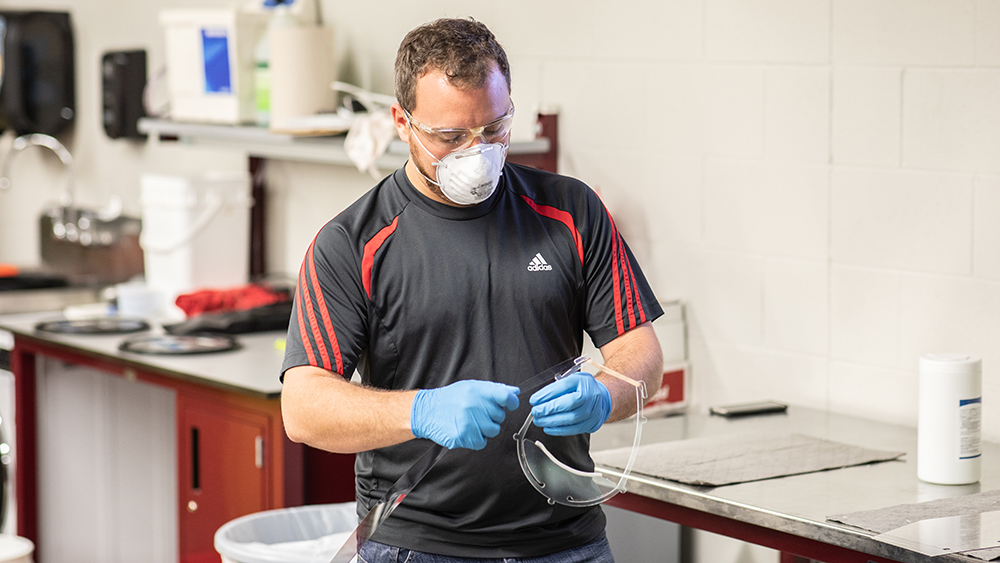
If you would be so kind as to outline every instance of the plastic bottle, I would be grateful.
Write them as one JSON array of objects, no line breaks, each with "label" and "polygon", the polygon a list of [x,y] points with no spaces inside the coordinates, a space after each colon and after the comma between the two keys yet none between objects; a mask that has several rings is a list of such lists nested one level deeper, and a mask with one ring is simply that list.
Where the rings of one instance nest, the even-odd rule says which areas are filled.
[{"label": "plastic bottle", "polygon": [[917,474],[919,479],[930,483],[950,485],[970,484],[979,481],[981,473],[981,446],[982,392],[981,359],[963,354],[929,354],[920,358],[919,370],[918,453]]},{"label": "plastic bottle", "polygon": [[279,27],[296,26],[300,25],[305,21],[314,22],[316,18],[315,3],[305,0],[265,0],[261,7],[270,13],[267,27],[255,47],[254,57],[255,63],[255,93],[256,125],[263,127],[268,127],[270,120],[271,80],[269,36],[272,28]]},{"label": "plastic bottle", "polygon": [[255,117],[256,125],[260,127],[268,127],[270,119],[270,80],[268,34],[265,30],[256,45],[254,54],[255,66],[254,76],[255,94]]}]

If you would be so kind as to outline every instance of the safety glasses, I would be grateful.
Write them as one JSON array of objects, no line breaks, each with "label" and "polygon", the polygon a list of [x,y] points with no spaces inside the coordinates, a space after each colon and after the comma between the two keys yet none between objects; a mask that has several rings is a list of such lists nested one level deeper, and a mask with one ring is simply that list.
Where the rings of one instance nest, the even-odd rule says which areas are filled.
[{"label": "safety glasses", "polygon": [[411,128],[422,132],[430,148],[439,152],[444,151],[450,152],[464,149],[471,145],[476,138],[481,138],[486,143],[503,143],[510,132],[513,123],[514,107],[512,101],[511,106],[506,114],[488,124],[473,128],[437,128],[428,126],[416,121],[408,111],[404,109],[404,114]]},{"label": "safety glasses", "polygon": [[595,369],[597,373],[605,373],[628,383],[634,387],[636,404],[634,420],[635,432],[632,451],[626,467],[616,481],[596,470],[588,451],[584,459],[560,460],[552,451],[572,451],[572,446],[562,447],[561,441],[572,440],[579,437],[557,437],[548,435],[532,424],[533,418],[530,412],[519,432],[513,437],[517,442],[518,457],[522,469],[527,479],[538,492],[548,498],[550,504],[561,504],[569,506],[584,507],[602,503],[618,493],[623,492],[637,453],[641,435],[641,429],[646,420],[641,410],[647,394],[644,382],[638,382],[591,360],[586,356],[582,356],[573,361],[573,365],[554,377],[557,380],[577,371],[585,364]]}]

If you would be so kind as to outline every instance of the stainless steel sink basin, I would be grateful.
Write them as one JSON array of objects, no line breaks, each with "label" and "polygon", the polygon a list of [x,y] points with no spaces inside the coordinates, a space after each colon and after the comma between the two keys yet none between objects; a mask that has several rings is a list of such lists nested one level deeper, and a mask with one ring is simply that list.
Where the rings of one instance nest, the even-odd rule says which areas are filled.
[{"label": "stainless steel sink basin", "polygon": [[0,291],[0,314],[7,314],[50,311],[59,311],[68,306],[100,302],[100,291],[93,287],[63,287],[61,288],[35,289],[4,291]]}]

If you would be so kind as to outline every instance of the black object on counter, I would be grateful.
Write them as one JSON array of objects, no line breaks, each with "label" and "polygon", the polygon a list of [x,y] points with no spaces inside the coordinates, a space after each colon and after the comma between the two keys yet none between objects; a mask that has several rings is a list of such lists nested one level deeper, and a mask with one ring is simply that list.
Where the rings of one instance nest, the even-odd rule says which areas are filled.
[{"label": "black object on counter", "polygon": [[111,317],[101,317],[86,319],[69,319],[41,322],[35,325],[36,330],[55,333],[82,335],[101,335],[124,334],[149,330],[150,326],[145,320]]},{"label": "black object on counter", "polygon": [[240,343],[233,337],[227,335],[213,334],[191,335],[155,335],[151,334],[131,337],[122,342],[119,347],[120,351],[133,353],[155,355],[188,355],[230,351],[241,347]]},{"label": "black object on counter", "polygon": [[729,405],[715,406],[710,407],[710,414],[722,416],[728,418],[763,414],[784,413],[787,411],[788,404],[771,401],[761,401],[759,402],[745,403]]},{"label": "black object on counter", "polygon": [[244,310],[211,313],[205,313],[179,323],[163,326],[169,334],[181,335],[210,333],[217,334],[240,334],[276,330],[287,331],[292,308],[292,301],[287,301]]},{"label": "black object on counter", "polygon": [[69,285],[67,278],[63,276],[53,274],[33,273],[22,273],[12,276],[0,277],[0,291],[28,290],[29,289],[44,289],[64,287]]}]

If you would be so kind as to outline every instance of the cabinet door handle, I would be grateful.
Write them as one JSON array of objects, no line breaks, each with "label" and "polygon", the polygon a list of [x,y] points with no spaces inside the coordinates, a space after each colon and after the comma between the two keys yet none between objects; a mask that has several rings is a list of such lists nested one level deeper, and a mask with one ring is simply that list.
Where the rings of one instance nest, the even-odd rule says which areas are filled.
[{"label": "cabinet door handle", "polygon": [[192,489],[196,491],[200,489],[200,456],[199,431],[197,427],[191,427],[191,461]]},{"label": "cabinet door handle", "polygon": [[257,436],[255,439],[255,464],[258,469],[263,468],[264,464],[264,441],[262,436]]}]

